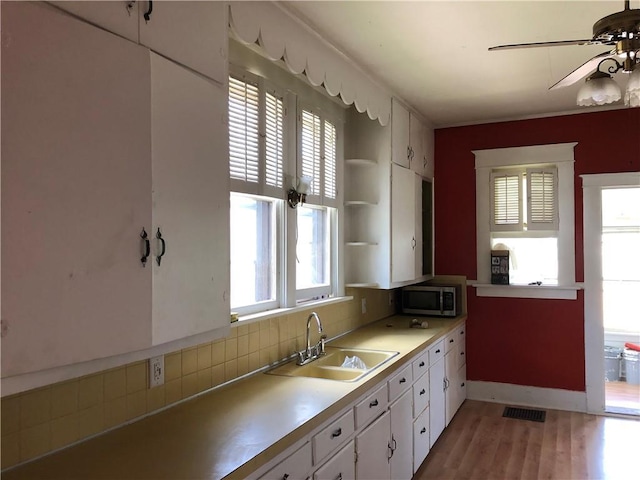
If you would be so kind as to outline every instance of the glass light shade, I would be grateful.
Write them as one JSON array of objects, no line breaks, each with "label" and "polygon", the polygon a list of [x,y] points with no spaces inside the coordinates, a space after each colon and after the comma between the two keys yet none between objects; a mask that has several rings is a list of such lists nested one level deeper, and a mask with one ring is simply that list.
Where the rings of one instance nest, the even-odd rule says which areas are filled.
[{"label": "glass light shade", "polygon": [[625,95],[625,105],[633,107],[640,107],[640,62],[635,67],[629,78]]},{"label": "glass light shade", "polygon": [[596,76],[592,78],[588,78],[585,83],[578,92],[577,103],[580,106],[586,106],[603,105],[615,102],[621,99],[621,90],[617,83],[608,75]]}]

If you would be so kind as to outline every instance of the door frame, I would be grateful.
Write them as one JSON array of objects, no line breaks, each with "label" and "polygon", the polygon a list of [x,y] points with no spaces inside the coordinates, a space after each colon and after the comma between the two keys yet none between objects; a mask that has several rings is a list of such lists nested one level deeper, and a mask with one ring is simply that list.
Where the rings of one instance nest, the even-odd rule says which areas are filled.
[{"label": "door frame", "polygon": [[592,413],[604,413],[605,409],[604,358],[603,348],[604,344],[604,332],[602,314],[603,309],[602,294],[602,252],[601,243],[602,221],[602,189],[635,186],[640,186],[640,172],[627,172],[625,173],[616,173],[581,175],[583,186],[583,246],[584,268],[584,321],[585,357],[585,377],[587,412]]}]

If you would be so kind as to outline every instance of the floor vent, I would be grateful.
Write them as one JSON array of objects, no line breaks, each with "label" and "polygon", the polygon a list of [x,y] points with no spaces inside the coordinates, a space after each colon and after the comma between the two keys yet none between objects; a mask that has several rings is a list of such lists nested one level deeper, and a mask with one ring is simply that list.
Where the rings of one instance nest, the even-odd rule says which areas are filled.
[{"label": "floor vent", "polygon": [[524,408],[506,407],[503,414],[503,417],[510,418],[533,421],[538,422],[545,422],[546,412],[541,410],[527,409]]}]

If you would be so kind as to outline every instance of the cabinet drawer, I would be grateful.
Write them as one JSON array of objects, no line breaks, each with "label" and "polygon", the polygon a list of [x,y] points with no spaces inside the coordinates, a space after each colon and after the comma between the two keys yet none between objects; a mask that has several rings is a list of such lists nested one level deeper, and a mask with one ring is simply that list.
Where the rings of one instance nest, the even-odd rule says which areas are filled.
[{"label": "cabinet drawer", "polygon": [[414,383],[413,388],[413,402],[414,406],[413,411],[413,417],[416,418],[428,406],[429,402],[429,375],[424,375]]},{"label": "cabinet drawer", "polygon": [[325,458],[330,452],[335,450],[347,440],[354,431],[354,412],[351,408],[350,410],[313,437],[313,452],[314,464],[317,464]]},{"label": "cabinet drawer", "polygon": [[426,350],[421,354],[414,360],[412,364],[413,368],[413,378],[416,379],[420,378],[422,375],[428,371],[429,364],[428,355],[428,351]]},{"label": "cabinet drawer", "polygon": [[312,459],[311,444],[307,442],[305,445],[289,456],[263,476],[261,478],[262,480],[301,479],[307,479],[312,466]]},{"label": "cabinet drawer", "polygon": [[387,398],[385,384],[355,406],[355,423],[356,429],[360,428],[368,424],[372,420],[384,412],[387,406]]},{"label": "cabinet drawer", "polygon": [[400,396],[404,392],[408,390],[411,386],[413,382],[412,371],[412,365],[410,364],[405,367],[391,379],[388,382],[389,402],[392,402]]},{"label": "cabinet drawer", "polygon": [[416,472],[426,457],[430,450],[429,429],[429,408],[426,408],[413,423],[413,436],[414,440],[413,444],[414,450],[414,455],[413,472]]},{"label": "cabinet drawer", "polygon": [[351,442],[316,471],[313,477],[316,480],[337,480],[335,479],[347,480],[355,478],[355,456],[354,441],[352,440]]},{"label": "cabinet drawer", "polygon": [[440,340],[429,348],[428,352],[429,356],[429,366],[434,365],[438,361],[443,358],[445,351],[444,340]]},{"label": "cabinet drawer", "polygon": [[444,338],[445,354],[456,349],[458,341],[458,332],[457,330],[455,331],[450,333]]}]

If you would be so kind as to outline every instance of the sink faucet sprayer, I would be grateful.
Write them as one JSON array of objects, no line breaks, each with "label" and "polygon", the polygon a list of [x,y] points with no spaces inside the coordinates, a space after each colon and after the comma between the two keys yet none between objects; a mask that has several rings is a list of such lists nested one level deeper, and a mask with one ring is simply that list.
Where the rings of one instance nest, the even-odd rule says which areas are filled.
[{"label": "sink faucet sprayer", "polygon": [[[298,358],[297,365],[303,365],[312,361],[325,354],[325,341],[327,337],[323,332],[322,322],[316,312],[312,312],[307,318],[306,331],[306,349],[302,351],[298,352]],[[320,335],[320,339],[318,343],[312,347],[310,341],[310,327],[312,318],[315,318],[318,327],[318,331]]]}]

